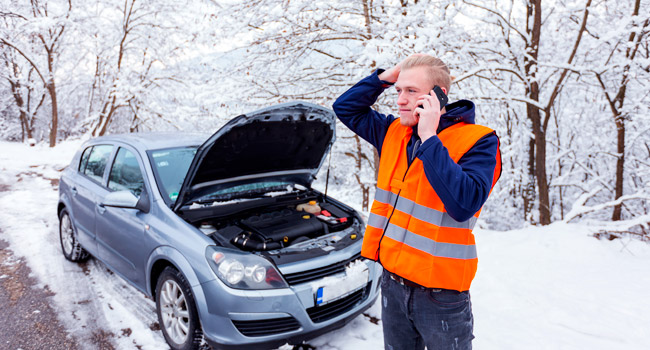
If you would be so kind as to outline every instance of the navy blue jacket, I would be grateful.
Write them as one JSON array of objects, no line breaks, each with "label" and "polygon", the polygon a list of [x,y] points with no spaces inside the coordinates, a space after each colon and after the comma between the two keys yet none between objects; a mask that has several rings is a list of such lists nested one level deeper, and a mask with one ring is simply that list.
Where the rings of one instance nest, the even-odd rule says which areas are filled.
[{"label": "navy blue jacket", "polygon": [[[450,158],[447,150],[437,136],[429,137],[417,150],[415,154],[423,163],[425,174],[429,182],[440,198],[450,216],[460,222],[468,220],[479,210],[487,199],[491,188],[499,140],[495,133],[483,137],[456,163]],[[371,109],[380,94],[392,84],[379,79],[377,75],[384,71],[379,70],[360,81],[337,99],[333,105],[333,109],[341,122],[376,148],[380,154],[384,139],[389,127],[396,117],[379,113]],[[446,113],[441,116],[437,133],[452,125],[462,121],[474,125],[474,104],[466,99],[446,105]],[[407,147],[407,156],[412,154],[413,146],[418,138],[416,125]]]}]

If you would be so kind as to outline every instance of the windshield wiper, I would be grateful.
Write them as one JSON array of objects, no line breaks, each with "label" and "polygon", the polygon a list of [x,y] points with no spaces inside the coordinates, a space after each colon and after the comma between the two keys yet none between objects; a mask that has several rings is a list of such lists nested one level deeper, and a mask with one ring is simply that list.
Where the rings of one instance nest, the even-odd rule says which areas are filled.
[{"label": "windshield wiper", "polygon": [[286,186],[275,186],[262,189],[258,188],[245,191],[240,191],[228,193],[217,194],[207,195],[199,198],[193,202],[201,204],[209,203],[215,201],[225,201],[237,199],[245,199],[258,197],[262,197],[268,193],[283,190],[288,192],[286,193],[294,192],[292,191],[288,191]]}]

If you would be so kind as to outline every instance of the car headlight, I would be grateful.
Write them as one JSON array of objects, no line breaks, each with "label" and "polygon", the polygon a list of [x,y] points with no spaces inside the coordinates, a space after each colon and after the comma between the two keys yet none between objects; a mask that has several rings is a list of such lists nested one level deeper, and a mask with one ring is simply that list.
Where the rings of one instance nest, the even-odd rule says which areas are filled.
[{"label": "car headlight", "polygon": [[230,287],[240,289],[266,289],[287,288],[288,286],[276,268],[267,260],[254,254],[236,251],[208,245],[205,255],[208,262],[217,277],[224,283]]}]

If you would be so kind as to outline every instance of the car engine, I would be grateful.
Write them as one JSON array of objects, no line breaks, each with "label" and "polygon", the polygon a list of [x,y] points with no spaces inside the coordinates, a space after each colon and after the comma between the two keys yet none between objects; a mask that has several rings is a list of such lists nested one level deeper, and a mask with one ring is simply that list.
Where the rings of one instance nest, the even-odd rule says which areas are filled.
[{"label": "car engine", "polygon": [[[274,253],[278,250],[286,252],[293,250],[307,250],[312,248],[316,245],[323,249],[323,245],[339,245],[345,237],[348,241],[357,239],[361,228],[361,220],[353,210],[328,199],[324,200],[322,196],[315,196],[313,194],[288,201],[286,198],[278,197],[274,199],[274,203],[270,205],[253,206],[247,202],[232,204],[228,207],[232,210],[234,204],[246,209],[234,215],[230,212],[224,217],[203,215],[192,220],[194,225],[221,245],[234,247],[248,251],[262,251]],[[199,209],[199,211],[211,210],[216,213],[225,209],[215,206]],[[195,217],[198,211],[194,210]]]}]

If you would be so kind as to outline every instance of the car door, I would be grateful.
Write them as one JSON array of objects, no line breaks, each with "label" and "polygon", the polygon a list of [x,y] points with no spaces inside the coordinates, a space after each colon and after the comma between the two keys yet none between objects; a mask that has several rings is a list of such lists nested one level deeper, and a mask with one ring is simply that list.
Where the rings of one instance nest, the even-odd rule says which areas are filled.
[{"label": "car door", "polygon": [[[96,226],[99,258],[107,264],[114,270],[138,286],[144,283],[144,267],[146,256],[144,249],[144,243],[145,227],[148,214],[137,209],[102,206],[97,215]],[[108,191],[129,191],[139,198],[146,189],[144,182],[142,162],[136,150],[122,146],[118,149],[108,175]]]},{"label": "car door", "polygon": [[71,213],[77,233],[77,237],[81,245],[92,255],[96,255],[97,251],[96,242],[95,219],[97,207],[100,201],[108,192],[104,185],[105,170],[113,151],[113,145],[108,144],[92,145],[85,149],[82,155],[79,167],[70,186],[70,194]]}]

